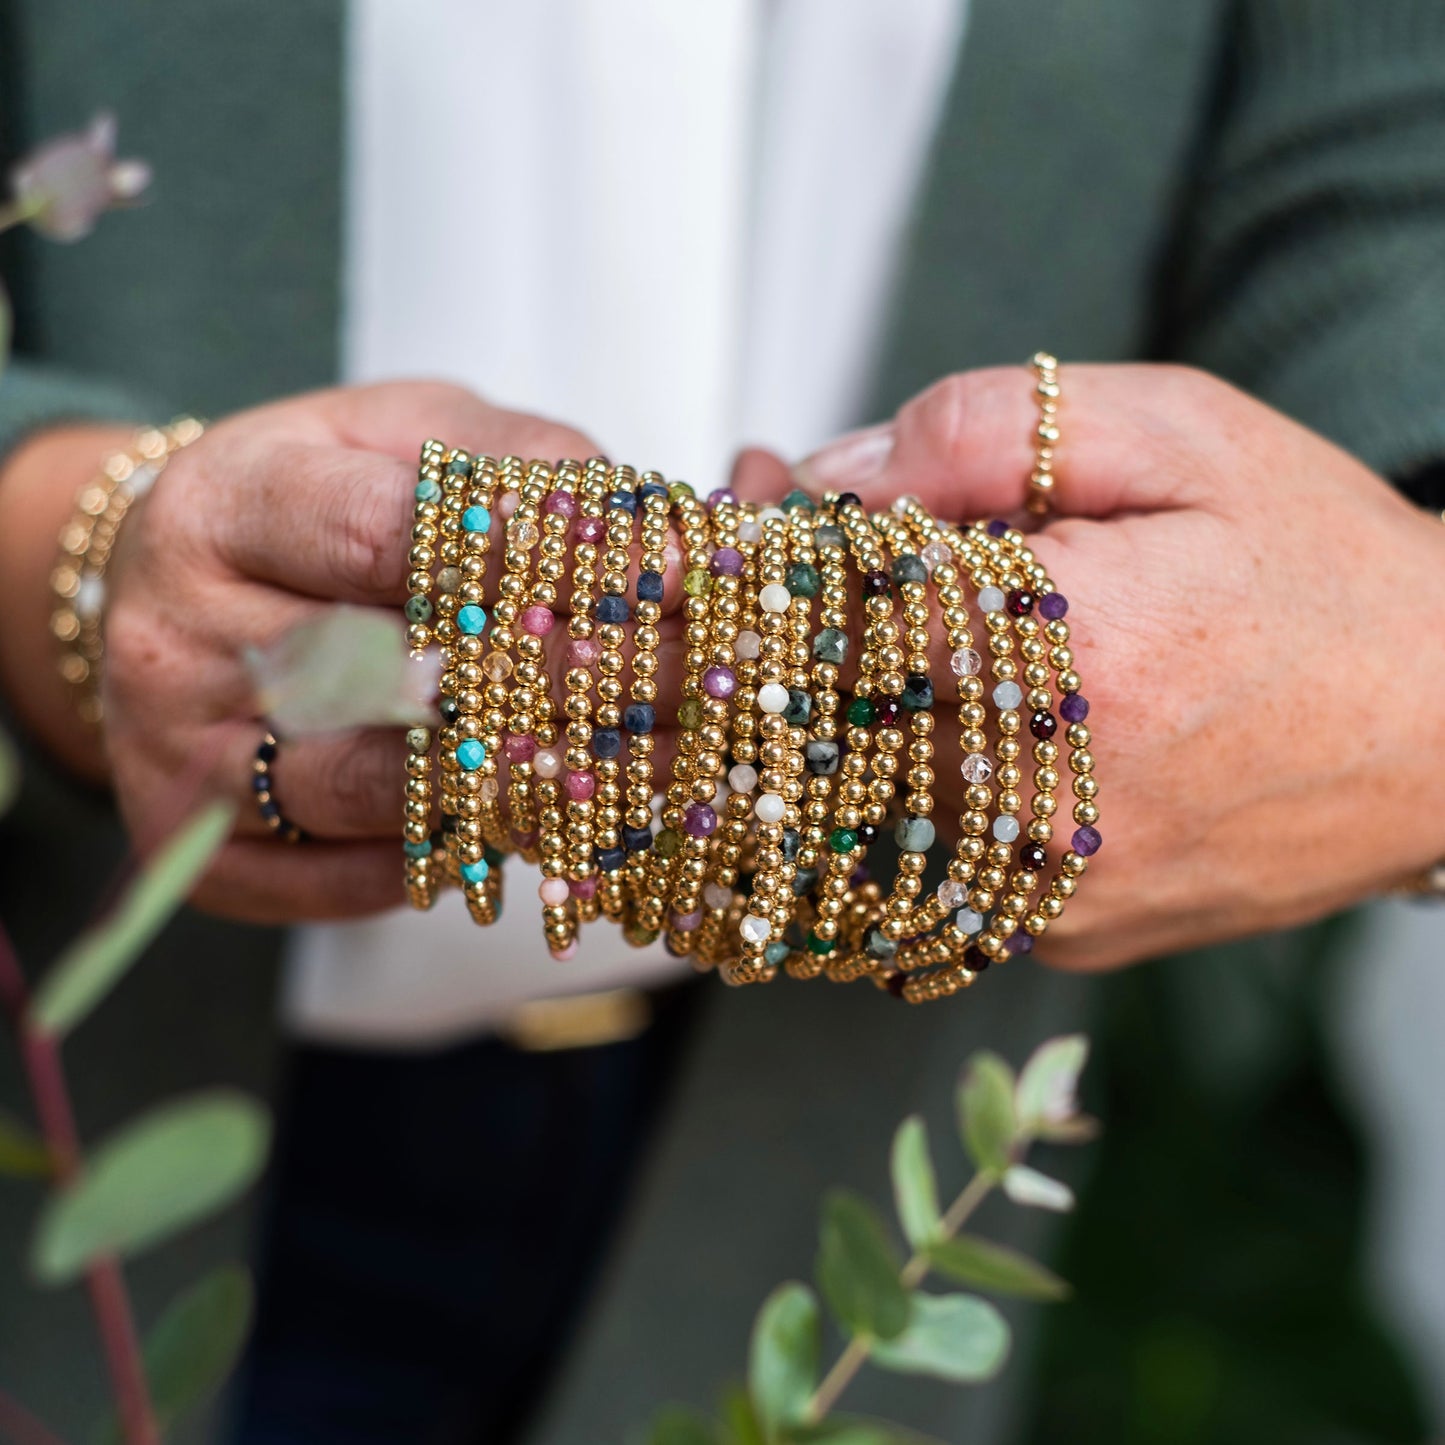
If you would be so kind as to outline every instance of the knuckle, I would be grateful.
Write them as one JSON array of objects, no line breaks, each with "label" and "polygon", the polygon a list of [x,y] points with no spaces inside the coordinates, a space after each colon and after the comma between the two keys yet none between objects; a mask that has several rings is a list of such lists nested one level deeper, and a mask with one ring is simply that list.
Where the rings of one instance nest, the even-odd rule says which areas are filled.
[{"label": "knuckle", "polygon": [[341,585],[370,599],[398,595],[404,585],[408,534],[402,464],[396,462],[397,479],[393,485],[374,481],[358,487],[339,482],[330,488],[325,511],[325,535],[322,544],[328,555],[329,570]]},{"label": "knuckle", "polygon": [[1010,417],[1017,406],[1017,393],[1021,392],[1020,374],[1016,368],[989,368],[952,374],[935,383],[903,407],[899,420],[904,429],[918,429],[937,453],[954,461],[965,460],[978,447],[981,427]]},{"label": "knuckle", "polygon": [[400,773],[394,758],[380,745],[380,739],[375,734],[364,734],[323,750],[318,761],[318,805],[342,820],[364,823],[380,815],[400,814]]}]

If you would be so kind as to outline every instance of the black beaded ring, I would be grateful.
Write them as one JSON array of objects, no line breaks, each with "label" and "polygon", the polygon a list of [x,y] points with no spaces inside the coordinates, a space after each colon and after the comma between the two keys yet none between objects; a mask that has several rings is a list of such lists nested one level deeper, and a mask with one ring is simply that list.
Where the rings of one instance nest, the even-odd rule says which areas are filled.
[{"label": "black beaded ring", "polygon": [[271,767],[277,756],[280,743],[274,732],[267,728],[258,746],[253,761],[252,786],[259,814],[269,829],[287,843],[295,844],[305,840],[306,835],[301,828],[284,817],[275,798],[271,776]]}]

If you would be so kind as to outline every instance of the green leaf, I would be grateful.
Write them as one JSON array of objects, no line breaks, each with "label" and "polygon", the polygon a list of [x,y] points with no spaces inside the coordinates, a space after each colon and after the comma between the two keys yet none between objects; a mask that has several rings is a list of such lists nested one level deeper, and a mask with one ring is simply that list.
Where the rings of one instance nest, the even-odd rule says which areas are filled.
[{"label": "green leaf", "polygon": [[934,1295],[914,1293],[909,1325],[896,1340],[874,1343],[871,1353],[874,1363],[893,1371],[933,1376],[953,1383],[970,1384],[985,1382],[1000,1373],[1007,1357],[1010,1341],[1009,1327],[995,1306],[977,1296],[965,1294]]},{"label": "green leaf", "polygon": [[682,1407],[667,1407],[660,1411],[655,1418],[647,1437],[647,1445],[716,1445],[717,1438],[711,1425],[698,1414]]},{"label": "green leaf", "polygon": [[914,1114],[902,1121],[895,1135],[891,1155],[891,1175],[898,1216],[906,1238],[916,1250],[940,1235],[941,1223],[935,1173],[930,1155],[926,1126],[922,1118]]},{"label": "green leaf", "polygon": [[[145,1370],[160,1428],[166,1432],[182,1417],[206,1403],[218,1391],[238,1362],[249,1331],[253,1309],[253,1290],[248,1271],[237,1265],[223,1265],[175,1299],[146,1336],[143,1349]],[[121,1445],[123,1437],[118,1417],[108,1419],[102,1437],[109,1445]]]},{"label": "green leaf", "polygon": [[975,1055],[968,1063],[959,1089],[957,1102],[960,1127],[965,1145],[978,1168],[982,1171],[1000,1175],[1008,1166],[1015,1141],[1014,1076],[1008,1065],[995,1054],[985,1051]]},{"label": "green leaf", "polygon": [[1035,1137],[1048,1128],[1070,1121],[1077,1113],[1077,1086],[1089,1053],[1089,1040],[1081,1033],[1048,1040],[1037,1048],[1021,1070],[1015,1093],[1016,1110],[1019,1130],[1024,1136]]},{"label": "green leaf", "polygon": [[741,1387],[732,1387],[724,1393],[721,1403],[727,1445],[769,1445],[754,1411],[752,1402],[746,1390]]},{"label": "green leaf", "polygon": [[234,802],[220,799],[201,808],[177,833],[161,846],[132,883],[111,917],[81,935],[42,980],[30,1008],[28,1028],[60,1039],[85,1018],[128,971],[183,902],[228,837],[236,810]]},{"label": "green leaf", "polygon": [[752,1332],[749,1362],[749,1389],[758,1420],[769,1435],[776,1434],[780,1427],[802,1421],[817,1378],[820,1343],[818,1300],[811,1289],[799,1282],[788,1282],[776,1288],[761,1308]]},{"label": "green leaf", "polygon": [[820,1233],[820,1248],[815,1272],[822,1294],[841,1323],[853,1333],[891,1340],[907,1326],[908,1298],[898,1279],[900,1266],[876,1211],[865,1201],[847,1191],[835,1190],[825,1196]]},{"label": "green leaf", "polygon": [[1004,1192],[1011,1201],[1022,1206],[1042,1208],[1057,1212],[1070,1212],[1075,1206],[1075,1195],[1067,1185],[1026,1165],[1013,1165],[1005,1174],[1002,1183]]},{"label": "green leaf", "polygon": [[935,1244],[927,1250],[929,1261],[941,1272],[958,1282],[994,1293],[1038,1300],[1057,1300],[1068,1296],[1069,1286],[1044,1267],[1015,1250],[974,1236],[961,1235]]},{"label": "green leaf", "polygon": [[39,1282],[55,1286],[75,1279],[97,1256],[133,1256],[228,1204],[254,1181],[264,1165],[271,1125],[264,1109],[253,1100],[230,1090],[216,1090],[167,1103],[128,1125],[98,1149],[76,1183],[51,1195],[42,1209],[31,1244],[30,1267]]},{"label": "green leaf", "polygon": [[[0,731],[0,814],[6,813],[12,805],[20,787],[20,770],[18,754],[9,736]],[[2,337],[0,340],[0,369],[3,369],[4,350]],[[4,296],[0,295],[0,304]]]},{"label": "green leaf", "polygon": [[49,1151],[42,1139],[25,1125],[7,1113],[0,1112],[0,1174],[24,1178],[39,1178],[48,1176],[52,1171],[52,1163]]}]

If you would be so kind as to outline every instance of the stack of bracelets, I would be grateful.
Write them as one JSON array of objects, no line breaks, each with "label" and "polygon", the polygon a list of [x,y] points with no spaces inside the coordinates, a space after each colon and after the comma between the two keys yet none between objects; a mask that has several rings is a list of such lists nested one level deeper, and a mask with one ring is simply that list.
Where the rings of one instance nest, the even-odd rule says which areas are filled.
[{"label": "stack of bracelets", "polygon": [[[639,947],[658,941],[734,985],[795,977],[868,980],[913,1003],[964,989],[992,962],[1029,949],[1060,914],[1101,842],[1087,711],[1069,642],[1068,609],[1019,531],[999,520],[960,528],[936,520],[911,498],[870,516],[854,494],[788,495],[779,506],[755,507],[720,489],[701,501],[690,486],[598,460],[557,464],[472,456],[426,442],[416,488],[406,615],[411,649],[441,651],[440,725],[408,732],[404,841],[407,891],[414,907],[430,908],[444,889],[459,888],[476,923],[493,923],[502,908],[502,861],[513,853],[541,867],[541,924],[554,957],[572,957],[583,925],[606,918]],[[957,689],[964,807],[942,881],[924,884],[930,858],[942,862],[932,789],[936,709],[929,651],[941,624]],[[658,654],[669,537],[680,538],[685,659],[669,779],[654,766]],[[866,857],[888,830],[899,850],[890,886],[869,875]],[[1049,861],[1063,776],[1074,796],[1068,846]],[[861,638],[851,691],[841,691],[852,613],[861,607]],[[1026,811],[1023,753],[1033,756]]]}]

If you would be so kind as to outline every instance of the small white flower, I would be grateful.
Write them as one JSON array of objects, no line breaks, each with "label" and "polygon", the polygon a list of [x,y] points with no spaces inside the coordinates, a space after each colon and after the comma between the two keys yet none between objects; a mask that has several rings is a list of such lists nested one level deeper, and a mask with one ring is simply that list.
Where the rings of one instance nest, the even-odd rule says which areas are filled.
[{"label": "small white flower", "polygon": [[95,117],[87,131],[62,135],[43,144],[12,168],[11,179],[15,202],[26,221],[41,234],[58,241],[72,242],[89,234],[104,211],[135,202],[151,183],[151,169],[144,161],[115,158],[116,124],[114,116],[104,113]]}]

